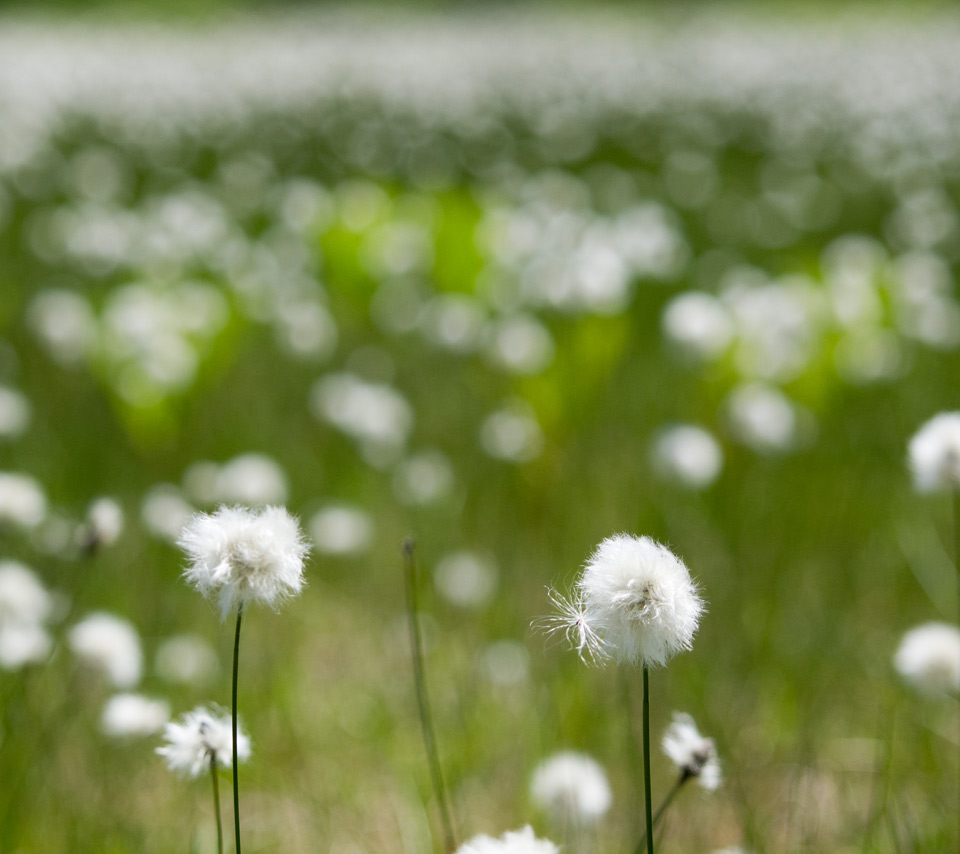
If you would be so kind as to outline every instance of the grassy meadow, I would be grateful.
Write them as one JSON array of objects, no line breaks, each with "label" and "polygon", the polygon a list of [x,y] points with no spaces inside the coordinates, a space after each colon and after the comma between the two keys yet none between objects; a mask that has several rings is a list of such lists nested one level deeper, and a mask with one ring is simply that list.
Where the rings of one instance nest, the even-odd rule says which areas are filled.
[{"label": "grassy meadow", "polygon": [[[559,750],[585,751],[605,766],[614,793],[610,813],[566,852],[633,851],[641,833],[642,803],[632,728],[639,726],[639,670],[589,666],[539,626],[600,540],[618,531],[652,536],[684,558],[709,604],[692,649],[651,674],[655,802],[677,773],[656,746],[674,711],[688,712],[716,743],[725,781],[715,793],[689,784],[668,812],[658,850],[666,852],[955,852],[960,844],[960,709],[957,696],[924,696],[900,680],[892,661],[904,632],[932,620],[956,624],[959,605],[951,496],[915,492],[906,460],[908,440],[934,414],[960,408],[960,65],[956,16],[776,20],[729,12],[684,22],[627,15],[379,16],[369,11],[194,26],[7,21],[0,25],[0,560],[29,567],[49,595],[39,640],[20,653],[0,594],[0,853],[216,851],[208,780],[179,780],[156,754],[163,724],[105,724],[105,705],[119,691],[159,700],[162,719],[210,702],[229,707],[233,624],[182,582],[178,531],[191,512],[229,504],[283,504],[301,519],[312,548],[302,597],[244,615],[238,706],[254,752],[240,771],[245,850],[348,854],[443,850],[413,688],[400,543],[414,537],[432,712],[459,841],[528,825],[560,844],[565,833],[529,796],[530,774]],[[78,656],[75,627],[97,611],[130,621],[141,655],[119,679]],[[90,504],[107,496],[123,511],[122,531],[91,538]]]}]

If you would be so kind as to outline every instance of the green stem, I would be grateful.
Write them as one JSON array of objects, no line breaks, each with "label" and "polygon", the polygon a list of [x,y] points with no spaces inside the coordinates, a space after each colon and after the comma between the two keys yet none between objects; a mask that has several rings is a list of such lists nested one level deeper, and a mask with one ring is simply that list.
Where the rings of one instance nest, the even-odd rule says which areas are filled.
[{"label": "green stem", "polygon": [[426,685],[424,660],[422,642],[417,614],[417,599],[416,570],[413,541],[408,539],[403,542],[403,550],[406,572],[407,607],[410,627],[413,655],[414,678],[422,733],[445,840],[446,851],[452,852],[457,848],[443,775],[438,753]]},{"label": "green stem", "polygon": [[[960,489],[956,488],[952,491],[953,507],[953,526],[954,542],[953,559],[956,572],[957,570],[958,585],[960,585]],[[958,588],[958,597],[957,606],[960,610],[960,588]]]},{"label": "green stem", "polygon": [[215,753],[212,753],[210,763],[217,832],[217,848],[218,854],[223,854],[223,841],[221,815],[218,778],[217,771],[217,757]]},{"label": "green stem", "polygon": [[[661,803],[653,817],[652,823],[654,830],[660,822],[665,812],[684,784],[693,776],[685,772],[681,772],[681,774],[678,778],[669,792]],[[635,850],[635,854],[643,854],[647,847],[647,838],[645,834]]]},{"label": "green stem", "polygon": [[[635,725],[635,708],[628,670],[624,668],[619,668],[620,678],[621,700],[627,725],[627,742],[626,746],[628,762],[631,773],[632,790],[630,794],[630,803],[635,802],[643,785],[642,756],[641,747]],[[639,816],[631,809],[632,823],[630,830],[632,835],[642,835],[642,829],[639,825]]]},{"label": "green stem", "polygon": [[240,818],[239,807],[238,750],[238,732],[237,699],[239,647],[242,613],[242,604],[237,611],[237,616],[234,647],[232,689],[232,762],[235,834],[235,854],[241,854]]},{"label": "green stem", "polygon": [[649,677],[648,667],[644,663],[643,670],[642,726],[644,769],[644,794],[645,810],[646,844],[647,854],[654,854],[652,806],[650,750]]}]

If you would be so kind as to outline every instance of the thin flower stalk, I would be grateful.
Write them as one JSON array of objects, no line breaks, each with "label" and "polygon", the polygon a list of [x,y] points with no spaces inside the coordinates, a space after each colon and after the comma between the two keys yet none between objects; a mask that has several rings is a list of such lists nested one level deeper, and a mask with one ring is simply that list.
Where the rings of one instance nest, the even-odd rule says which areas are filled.
[{"label": "thin flower stalk", "polygon": [[[210,758],[210,770],[212,783],[217,834],[217,848],[218,854],[223,854],[223,837],[218,778],[216,754],[212,754]],[[236,764],[236,758],[233,763]]]},{"label": "thin flower stalk", "polygon": [[231,708],[232,722],[232,766],[234,809],[235,843],[236,854],[241,854],[241,843],[239,797],[238,756],[238,670],[240,635],[243,609],[240,605],[237,610],[237,615],[234,646],[232,678],[232,704]]},{"label": "thin flower stalk", "polygon": [[426,682],[422,639],[418,620],[417,577],[413,541],[408,539],[402,546],[406,573],[406,599],[409,621],[413,660],[414,677],[421,728],[433,786],[443,831],[446,851],[452,852],[457,848],[456,839],[434,731]]}]

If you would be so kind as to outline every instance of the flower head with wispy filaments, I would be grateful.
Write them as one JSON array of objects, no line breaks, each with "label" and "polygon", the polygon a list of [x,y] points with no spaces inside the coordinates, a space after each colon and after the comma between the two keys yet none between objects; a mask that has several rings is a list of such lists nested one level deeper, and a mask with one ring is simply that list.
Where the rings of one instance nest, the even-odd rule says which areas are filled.
[{"label": "flower head with wispy filaments", "polygon": [[617,661],[648,666],[664,665],[675,653],[691,647],[704,604],[685,564],[666,547],[649,538],[618,534],[602,541],[586,564],[572,600],[553,597],[561,612],[553,618],[553,630],[562,629],[585,661],[614,657]]},{"label": "flower head with wispy filaments", "polygon": [[[165,744],[156,749],[156,753],[164,757],[169,769],[183,776],[196,778],[207,771],[213,762],[227,769],[232,766],[232,720],[229,713],[219,715],[204,707],[199,707],[182,716],[181,722],[167,723],[164,734]],[[238,761],[247,761],[251,752],[249,738],[238,728],[237,743]]]},{"label": "flower head with wispy filaments", "polygon": [[908,462],[913,475],[916,489],[921,492],[932,492],[950,490],[960,490],[960,412],[947,412],[938,414],[921,426],[911,439],[908,448]]},{"label": "flower head with wispy filaments", "polygon": [[224,619],[233,610],[255,602],[275,607],[282,601],[299,593],[303,586],[303,564],[309,549],[296,519],[281,507],[269,506],[257,511],[241,507],[221,507],[214,514],[198,513],[184,527],[178,542],[190,559],[183,576],[206,597],[217,601]]},{"label": "flower head with wispy filaments", "polygon": [[692,717],[687,714],[675,712],[671,723],[664,734],[662,742],[663,751],[674,764],[684,779],[696,778],[702,787],[709,791],[715,791],[723,780],[714,740],[701,735]]}]

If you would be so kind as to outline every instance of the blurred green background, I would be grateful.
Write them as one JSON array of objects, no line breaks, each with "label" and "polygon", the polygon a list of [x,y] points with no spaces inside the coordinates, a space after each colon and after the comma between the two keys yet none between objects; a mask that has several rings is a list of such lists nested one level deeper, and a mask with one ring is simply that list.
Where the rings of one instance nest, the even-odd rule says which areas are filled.
[{"label": "blurred green background", "polygon": [[[251,612],[243,636],[239,709],[254,748],[240,781],[249,850],[361,852],[440,850],[407,650],[400,541],[416,538],[437,732],[461,838],[525,825],[562,840],[526,793],[531,770],[557,749],[587,750],[607,767],[615,805],[584,851],[635,845],[639,808],[623,688],[639,697],[638,673],[589,668],[534,625],[552,610],[546,588],[568,591],[596,543],[616,531],[647,534],[673,547],[699,580],[709,605],[693,650],[652,675],[655,733],[682,709],[718,742],[726,783],[715,795],[685,790],[666,826],[663,851],[955,851],[959,715],[956,697],[920,697],[899,683],[890,661],[905,630],[932,620],[955,622],[958,608],[949,498],[915,495],[906,465],[906,442],[922,423],[960,400],[960,145],[960,19],[933,6],[835,19],[822,8],[756,16],[742,7],[684,20],[576,6],[569,15],[538,8],[507,18],[481,9],[442,18],[433,3],[387,18],[246,3],[286,14],[192,26],[9,16],[0,23],[0,385],[0,471],[29,475],[45,506],[30,519],[22,487],[0,484],[0,558],[28,565],[52,598],[36,655],[8,654],[0,678],[0,852],[216,850],[206,781],[177,781],[154,753],[161,735],[104,733],[104,703],[121,688],[165,701],[173,717],[205,702],[228,704],[232,626],[181,582],[176,530],[190,511],[239,501],[286,503],[315,543],[305,594],[278,613]],[[75,656],[74,627],[98,610],[132,622],[144,656],[141,677],[122,687]],[[126,521],[117,540],[89,549],[88,507],[102,495],[117,502]],[[658,753],[653,784],[665,793],[674,773]]]}]

